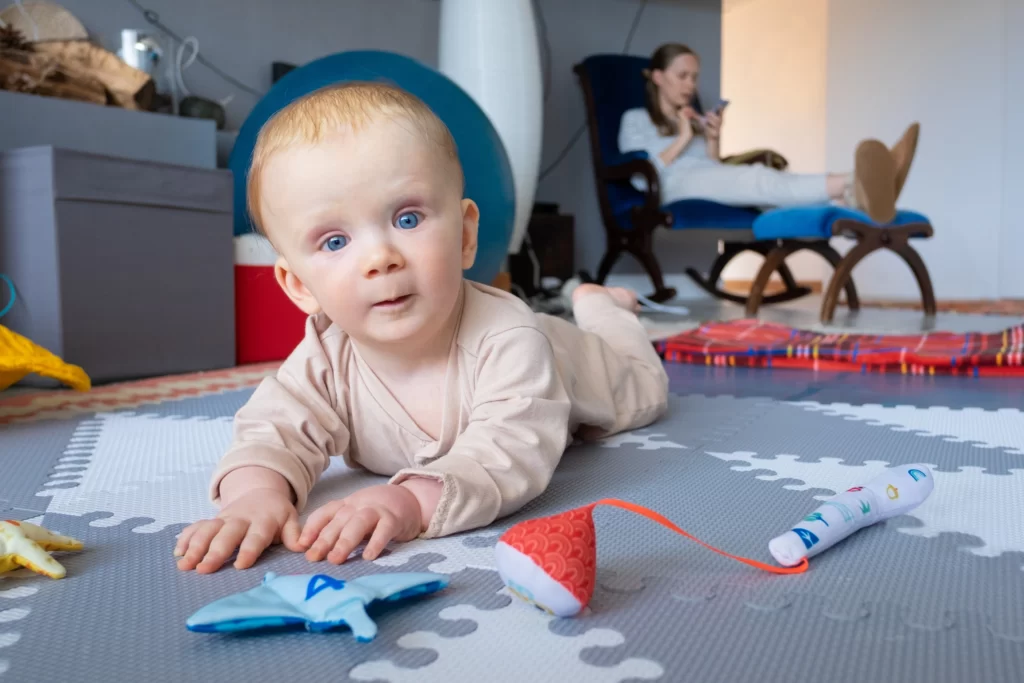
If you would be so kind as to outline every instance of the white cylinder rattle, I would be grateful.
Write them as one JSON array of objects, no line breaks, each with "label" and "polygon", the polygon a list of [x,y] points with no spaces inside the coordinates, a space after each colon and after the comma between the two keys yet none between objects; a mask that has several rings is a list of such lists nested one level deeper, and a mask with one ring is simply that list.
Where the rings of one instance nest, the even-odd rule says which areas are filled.
[{"label": "white cylinder rattle", "polygon": [[783,566],[794,566],[804,558],[813,557],[863,528],[910,511],[920,505],[932,492],[934,485],[932,473],[926,465],[915,464],[888,469],[863,486],[854,487],[826,501],[793,528],[769,542],[769,551],[776,561]]}]

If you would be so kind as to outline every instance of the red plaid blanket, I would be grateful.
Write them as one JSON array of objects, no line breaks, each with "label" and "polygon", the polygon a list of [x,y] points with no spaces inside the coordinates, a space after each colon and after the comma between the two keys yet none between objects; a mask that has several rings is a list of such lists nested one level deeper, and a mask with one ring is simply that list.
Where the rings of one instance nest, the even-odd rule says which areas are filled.
[{"label": "red plaid blanket", "polygon": [[965,333],[933,332],[911,335],[825,334],[799,330],[780,325],[749,319],[706,324],[657,343],[658,352],[666,362],[751,367],[795,368],[832,371],[885,372],[907,374],[938,374],[988,376],[1024,376],[1024,324],[994,333]]}]

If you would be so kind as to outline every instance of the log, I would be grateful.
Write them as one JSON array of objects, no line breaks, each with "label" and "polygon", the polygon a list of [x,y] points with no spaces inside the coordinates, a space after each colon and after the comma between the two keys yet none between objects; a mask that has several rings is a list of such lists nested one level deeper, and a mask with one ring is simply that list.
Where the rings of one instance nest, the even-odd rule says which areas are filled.
[{"label": "log", "polygon": [[35,42],[34,47],[38,53],[45,54],[57,59],[61,65],[70,75],[92,78],[103,84],[112,96],[115,104],[128,109],[139,110],[151,110],[156,88],[152,78],[146,73],[127,64],[112,52],[90,42],[82,40]]},{"label": "log", "polygon": [[49,56],[16,50],[0,50],[0,89],[46,96],[51,96],[106,105],[108,101],[107,89],[97,80],[80,76],[73,77],[63,70],[59,61]]}]

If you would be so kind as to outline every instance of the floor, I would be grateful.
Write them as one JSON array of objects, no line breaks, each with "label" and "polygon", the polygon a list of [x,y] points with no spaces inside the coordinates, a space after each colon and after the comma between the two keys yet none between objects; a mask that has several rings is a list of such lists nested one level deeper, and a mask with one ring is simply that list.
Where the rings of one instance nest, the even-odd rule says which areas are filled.
[{"label": "floor", "polygon": [[[992,315],[969,313],[939,313],[935,316],[926,316],[920,311],[895,308],[862,308],[859,312],[839,307],[831,324],[823,324],[818,320],[822,297],[815,294],[795,301],[763,307],[758,316],[761,320],[783,324],[791,327],[824,332],[901,333],[936,331],[963,332],[993,332],[1002,330],[1019,323],[1024,316]],[[690,311],[685,315],[645,312],[642,316],[653,339],[695,327],[707,321],[741,319],[747,317],[743,305],[708,298],[676,300],[667,304],[687,307]]]},{"label": "floor", "polygon": [[[1024,674],[1024,526],[1012,523],[1024,502],[1024,384],[1015,381],[670,365],[670,411],[652,427],[569,450],[546,492],[514,516],[464,536],[410,542],[374,562],[313,565],[277,546],[250,570],[201,575],[177,571],[168,553],[183,524],[213,513],[205,493],[209,474],[231,438],[231,418],[252,388],[225,389],[225,378],[185,395],[148,386],[144,403],[113,403],[64,417],[0,426],[0,508],[4,518],[31,520],[85,541],[84,551],[58,555],[69,576],[57,582],[24,571],[0,577],[0,681],[52,680],[53,642],[75,667],[77,681],[267,680],[290,677],[301,666],[305,679],[402,682],[695,680],[828,681],[832,683],[903,680],[957,683],[968,680],[1020,683]],[[936,488],[925,504],[907,514],[866,528],[812,559],[809,572],[793,577],[771,576],[704,550],[636,515],[601,507],[595,512],[598,586],[584,615],[556,620],[509,595],[495,570],[496,535],[515,522],[552,514],[610,496],[649,506],[707,542],[739,555],[770,562],[766,542],[817,509],[831,525],[843,524],[822,507],[825,498],[871,480],[887,467],[918,467],[929,466]],[[435,595],[371,614],[380,631],[372,643],[357,643],[347,630],[320,634],[283,630],[236,636],[190,633],[184,619],[207,603],[254,588],[268,570],[282,575],[320,573],[345,582],[384,572],[440,572],[451,578],[449,588]],[[309,509],[377,480],[334,463],[316,490]],[[73,627],[76,621],[103,624],[102,630]]]},{"label": "floor", "polygon": [[[546,492],[514,516],[464,536],[410,542],[372,563],[354,560],[340,567],[310,564],[277,546],[254,569],[203,576],[176,571],[168,555],[178,529],[213,512],[205,493],[209,474],[231,439],[231,417],[271,367],[257,366],[107,387],[82,396],[17,397],[31,389],[0,391],[0,510],[3,518],[30,520],[85,541],[84,551],[59,554],[69,576],[58,582],[23,571],[0,577],[0,680],[48,680],[49,669],[39,669],[58,641],[80,680],[260,680],[291,675],[301,665],[307,680],[402,681],[641,680],[829,680],[835,683],[900,680],[1017,682],[1024,679],[1024,601],[1011,597],[1024,595],[1024,526],[1010,522],[1024,504],[1024,383],[1014,380],[751,369],[671,364],[669,413],[653,427],[569,450]],[[638,517],[602,508],[596,515],[598,584],[585,614],[558,621],[512,598],[497,575],[493,549],[498,533],[517,521],[552,514],[610,496],[650,506],[704,540],[741,555],[765,561],[767,541],[824,504],[823,499],[872,479],[888,467],[931,467],[936,492],[909,514],[873,525],[813,559],[807,575],[776,578],[714,555]],[[356,643],[349,633],[274,632],[235,637],[189,633],[183,621],[204,604],[255,587],[267,570],[283,574],[321,573],[346,581],[381,572],[441,572],[452,581],[442,594],[373,615],[380,632],[371,644]],[[944,313],[930,319],[913,310],[840,310],[832,328],[884,332],[1003,330],[1019,318]],[[687,315],[645,314],[652,333],[744,316],[742,306],[705,299],[675,302],[690,307]],[[315,492],[311,508],[377,480],[334,463]],[[820,296],[763,309],[762,319],[814,330]],[[75,621],[105,624],[102,634],[72,626]],[[501,637],[509,647],[487,653]],[[24,419],[2,423],[20,410]]]},{"label": "floor", "polygon": [[[990,332],[1003,330],[1020,322],[1022,316],[990,315],[971,313],[940,313],[933,317],[924,316],[920,311],[897,308],[865,308],[857,312],[852,312],[845,308],[838,309],[831,325],[822,325],[818,319],[822,295],[812,294],[800,300],[763,307],[759,314],[760,319],[799,328],[825,332],[910,333],[937,330],[955,332]],[[652,339],[660,339],[698,326],[706,321],[739,319],[746,318],[743,306],[730,302],[705,297],[667,302],[671,305],[687,307],[688,311],[685,315],[665,313],[643,312],[641,317]],[[36,387],[17,386],[0,392],[0,399],[37,391]]]}]

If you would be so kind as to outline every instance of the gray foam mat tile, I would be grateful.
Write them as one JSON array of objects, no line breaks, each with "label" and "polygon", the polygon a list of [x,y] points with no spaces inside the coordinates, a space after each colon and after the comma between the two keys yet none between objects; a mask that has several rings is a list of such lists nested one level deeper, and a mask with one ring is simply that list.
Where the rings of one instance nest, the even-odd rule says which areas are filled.
[{"label": "gray foam mat tile", "polygon": [[43,515],[45,511],[30,509],[7,507],[0,506],[0,520],[9,520],[22,521],[31,519]]},{"label": "gray foam mat tile", "polygon": [[801,401],[790,404],[806,410],[815,411],[827,416],[852,421],[860,421],[866,424],[950,442],[968,443],[980,448],[1001,450],[1012,455],[1024,456],[1024,413],[1018,407],[1007,407],[990,410],[972,407],[964,408],[953,408],[938,406],[923,408],[905,405],[887,406],[876,404],[823,403],[815,401]]},{"label": "gray foam mat tile", "polygon": [[669,413],[664,420],[644,429],[611,437],[601,442],[575,445],[566,452],[547,489],[520,511],[497,524],[503,529],[521,520],[558,512],[611,496],[628,499],[640,503],[656,500],[665,486],[673,486],[701,461],[702,450],[743,432],[747,424],[763,412],[765,403],[760,399],[737,399],[732,397],[674,396],[670,397]]},{"label": "gray foam mat tile", "polygon": [[666,365],[671,390],[680,394],[695,392],[711,395],[729,395],[739,397],[760,397],[786,401],[813,400],[822,402],[877,403],[884,405],[911,405],[919,407],[945,406],[955,408],[973,407],[991,410],[1024,405],[1024,384],[1015,378],[925,376],[871,373],[833,372],[816,372],[785,369],[761,369],[692,365],[671,363]]},{"label": "gray foam mat tile", "polygon": [[584,653],[584,659],[606,667],[628,657],[657,659],[672,674],[664,680],[683,681],[831,681],[836,683],[893,682],[965,683],[974,680],[995,683],[1019,682],[1024,671],[1024,646],[1016,642],[990,637],[983,620],[976,614],[966,613],[951,626],[934,630],[907,628],[904,607],[898,603],[877,604],[867,618],[843,619],[828,616],[825,602],[817,595],[799,594],[779,609],[751,609],[742,593],[723,594],[708,600],[696,600],[674,593],[679,581],[652,578],[643,592],[614,592],[599,588],[592,602],[592,611],[576,618],[552,622],[552,632],[568,637],[586,630],[614,625],[625,636],[622,647]]},{"label": "gray foam mat tile", "polygon": [[[380,632],[372,643],[357,643],[346,628],[317,635],[290,628],[243,634],[200,634],[186,631],[185,620],[195,610],[211,601],[256,586],[266,571],[286,573],[323,573],[343,579],[383,571],[371,563],[354,560],[341,566],[306,562],[303,556],[276,547],[256,568],[242,571],[226,569],[207,576],[178,570],[170,553],[176,528],[150,534],[136,534],[131,529],[147,519],[130,520],[113,527],[90,526],[91,518],[47,514],[44,525],[84,540],[84,551],[58,555],[69,574],[60,582],[33,576],[0,580],[0,591],[10,586],[16,593],[11,606],[27,613],[5,625],[20,636],[0,653],[8,671],[8,680],[30,683],[54,680],[53,644],[60,643],[62,661],[74,663],[75,681],[292,680],[299,669],[304,680],[372,680],[366,675],[382,666],[399,672],[385,680],[453,680],[437,674],[433,667],[461,666],[466,681],[485,680],[472,672],[494,673],[503,669],[502,651],[487,653],[497,645],[494,631],[511,617],[532,625],[537,616],[516,610],[495,572],[467,569],[452,575],[450,585],[443,592],[372,611]],[[554,670],[581,665],[575,652],[568,651],[545,663]],[[439,558],[426,554],[412,559],[402,571],[422,571]],[[524,635],[547,640],[543,620],[535,631],[520,629]],[[523,654],[513,649],[503,654],[512,661]]]},{"label": "gray foam mat tile", "polygon": [[784,373],[780,371],[668,363],[665,367],[671,391],[681,395],[699,393],[710,396],[731,396],[741,398],[753,397],[780,400],[789,400],[802,395],[818,382],[827,380],[820,375],[813,373]]},{"label": "gray foam mat tile", "polygon": [[[727,453],[731,451],[756,451],[761,458],[790,453],[800,459],[836,458],[850,465],[862,464],[867,461],[884,461],[894,465],[921,462],[932,464],[945,471],[957,471],[963,467],[979,467],[991,474],[1007,474],[1010,470],[1024,467],[1024,453],[1013,452],[1024,447],[1024,415],[1016,411],[1002,416],[989,410],[988,418],[995,418],[998,423],[1016,425],[1021,429],[1020,438],[1011,430],[992,430],[987,433],[995,444],[979,444],[971,440],[955,441],[952,436],[937,435],[933,438],[923,438],[921,432],[904,428],[895,422],[890,426],[874,424],[870,420],[850,419],[841,414],[832,414],[828,406],[775,403],[765,406],[763,413],[748,423],[747,428],[733,438],[720,440],[715,448]],[[933,422],[941,424],[953,436],[958,430],[947,409],[933,408],[927,410],[938,411]],[[984,417],[979,410],[973,415],[969,412],[956,416],[965,420],[980,420]],[[893,414],[890,419],[899,420],[899,414]]]},{"label": "gray foam mat tile", "polygon": [[805,396],[795,397],[788,400],[813,400],[825,403],[842,402],[858,404],[877,403],[888,406],[909,405],[921,408],[940,406],[954,408],[974,408],[993,410],[1024,405],[1024,385],[1019,378],[924,376],[907,376],[891,374],[857,374],[849,373],[814,386]]},{"label": "gray foam mat tile", "polygon": [[[1024,554],[986,547],[978,537],[945,532],[932,537],[914,536],[921,524],[906,516],[864,529],[813,559],[808,574],[781,578],[723,558],[640,517],[624,511],[598,508],[595,513],[598,541],[599,586],[605,593],[621,595],[656,591],[649,578],[672,579],[672,596],[696,603],[712,601],[727,594],[740,593],[752,608],[775,609],[791,603],[794,592],[818,594],[823,609],[839,620],[856,618],[865,604],[899,604],[910,625],[931,630],[942,627],[948,615],[969,612],[980,614],[989,637],[1024,642]],[[699,538],[734,554],[774,564],[767,552],[767,542],[821,503],[810,497],[823,489],[784,491],[785,479],[765,483],[752,477],[756,470],[731,475],[712,471],[729,465],[704,461],[687,476],[659,489],[656,509]],[[1021,522],[1004,516],[999,522],[1020,532]],[[787,650],[799,649],[800,639],[796,635]],[[619,613],[616,619],[633,620],[633,614]]]},{"label": "gray foam mat tile", "polygon": [[[790,656],[778,669],[777,680],[848,679],[826,665],[870,657],[869,680],[913,680],[918,670],[946,681],[965,670],[944,648],[965,651],[964,661],[995,682],[1020,669],[1024,527],[1014,512],[1024,508],[1024,469],[1011,468],[1008,448],[979,448],[976,441],[949,441],[795,405],[762,396],[715,395],[714,382],[705,381],[670,399],[669,415],[646,429],[569,449],[547,490],[518,513],[485,529],[454,537],[396,545],[379,561],[309,565],[302,556],[274,548],[254,569],[203,576],[177,571],[171,553],[178,522],[205,513],[206,470],[229,438],[230,419],[197,399],[186,412],[100,414],[69,423],[23,424],[18,462],[35,459],[40,441],[46,466],[20,484],[15,497],[0,489],[0,507],[31,510],[50,499],[34,494],[57,487],[43,524],[87,541],[85,552],[59,555],[70,576],[62,581],[20,576],[0,577],[0,653],[6,680],[52,680],[53,669],[30,664],[51,657],[53,642],[67,642],[78,680],[259,680],[289,676],[302,661],[304,677],[358,680],[675,680],[700,672],[694,680],[747,680],[752,672],[774,674],[767,662]],[[935,464],[936,492],[913,514],[864,530],[813,560],[810,574],[777,578],[728,560],[627,511],[597,508],[599,585],[589,616],[562,622],[507,599],[493,570],[493,545],[500,531],[520,521],[615,497],[650,506],[695,535],[730,552],[771,563],[766,542],[821,504],[817,498],[863,482],[886,463],[922,461]],[[453,574],[452,589],[385,614],[377,641],[361,648],[347,632],[322,636],[299,632],[223,637],[188,633],[183,626],[188,614],[211,600],[255,586],[266,570],[298,574],[322,571],[336,576],[425,569]],[[359,478],[326,481],[317,495],[340,495]],[[500,657],[486,652],[503,636],[514,638]],[[102,630],[73,627],[71,617],[102,625]],[[1004,429],[1011,414],[1001,411],[993,424]],[[11,432],[0,430],[0,454]],[[834,651],[830,659],[807,647]],[[902,411],[899,420],[921,417]]]},{"label": "gray foam mat tile", "polygon": [[140,414],[149,414],[167,417],[177,416],[184,417],[232,418],[254,392],[254,388],[246,388],[193,398],[180,399],[152,404],[145,404],[132,409],[133,412]]},{"label": "gray foam mat tile", "polygon": [[27,509],[46,509],[47,498],[34,495],[47,486],[65,487],[71,485],[56,481],[49,483],[57,465],[62,465],[70,474],[77,470],[73,465],[87,462],[95,441],[95,424],[89,414],[73,419],[10,424],[0,428],[0,495],[12,507]]}]

